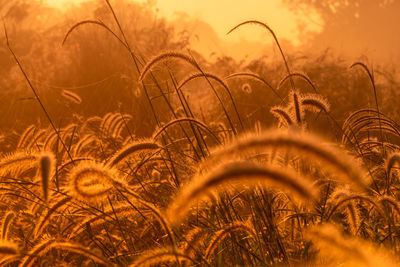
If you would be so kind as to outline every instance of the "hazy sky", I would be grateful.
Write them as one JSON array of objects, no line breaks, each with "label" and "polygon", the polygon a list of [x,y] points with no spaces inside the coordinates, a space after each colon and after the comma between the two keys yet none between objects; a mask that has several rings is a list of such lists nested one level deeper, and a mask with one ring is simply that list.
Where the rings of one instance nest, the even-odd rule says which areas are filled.
[{"label": "hazy sky", "polygon": [[[306,48],[310,51],[324,50],[328,47],[352,56],[357,57],[364,54],[373,59],[381,59],[396,61],[399,56],[398,48],[400,41],[396,28],[399,24],[400,1],[385,8],[380,8],[375,4],[379,1],[363,1],[363,5],[347,4],[350,8],[332,21],[322,16],[327,14],[312,8],[307,9],[297,8],[296,10],[305,12],[295,14],[279,0],[130,0],[153,6],[159,17],[165,17],[171,21],[177,32],[184,31],[188,32],[191,47],[210,59],[215,55],[231,56],[236,59],[248,58],[253,59],[263,55],[273,55],[271,47],[273,40],[269,33],[260,27],[254,26],[246,26],[229,35],[225,35],[231,28],[241,22],[248,20],[259,20],[269,25],[275,32],[285,51],[292,46],[296,49],[302,49]],[[78,3],[86,0],[44,0],[64,10],[70,3]],[[111,4],[117,0],[110,0]],[[343,0],[338,2],[347,3]]]},{"label": "hazy sky", "polygon": [[[226,32],[235,25],[246,20],[259,20],[268,24],[271,28],[276,29],[277,35],[283,38],[289,39],[297,45],[300,41],[297,35],[297,28],[300,18],[296,16],[283,5],[280,0],[232,0],[205,0],[199,1],[177,0],[159,0],[157,3],[160,13],[168,18],[173,18],[175,12],[184,12],[211,25],[221,38],[237,40],[241,37],[251,41],[264,41],[266,38],[264,31],[255,27],[249,27],[245,30],[237,32],[230,37],[225,36]],[[318,31],[319,27],[307,20],[309,30]],[[147,0],[141,0],[143,3]]]},{"label": "hazy sky", "polygon": [[[271,39],[264,33],[266,32],[256,27],[249,27],[245,30],[238,31],[230,36],[226,36],[226,32],[235,25],[245,20],[255,19],[267,23],[271,28],[275,29],[276,33],[279,38],[290,40],[295,46],[301,43],[298,34],[298,28],[299,23],[306,26],[306,29],[313,32],[322,30],[320,24],[314,22],[319,19],[315,13],[308,14],[308,18],[301,18],[290,11],[278,0],[203,0],[199,1],[195,0],[150,0],[150,2],[154,4],[160,15],[170,20],[176,19],[180,13],[187,13],[192,19],[206,22],[211,26],[222,40],[231,41],[238,41],[242,39],[249,41],[271,42]],[[71,3],[78,3],[85,0],[46,0],[51,4],[60,8],[66,7]],[[143,3],[149,2],[149,0],[132,0],[133,1]]]}]

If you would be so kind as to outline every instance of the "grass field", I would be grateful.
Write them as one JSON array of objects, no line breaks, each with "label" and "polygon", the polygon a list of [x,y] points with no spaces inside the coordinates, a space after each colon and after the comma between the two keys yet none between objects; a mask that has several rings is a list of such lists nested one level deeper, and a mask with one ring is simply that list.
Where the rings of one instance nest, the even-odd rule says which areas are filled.
[{"label": "grass field", "polygon": [[[377,82],[375,72],[365,61],[359,61],[344,67],[342,63],[325,60],[325,55],[297,64],[291,61],[272,29],[260,21],[246,21],[232,27],[228,34],[251,27],[262,27],[273,40],[278,52],[278,59],[270,65],[255,60],[245,68],[225,57],[212,64],[193,51],[185,49],[181,42],[165,44],[164,48],[139,46],[128,40],[131,36],[119,19],[120,13],[106,0],[101,10],[108,15],[109,21],[86,19],[62,27],[61,50],[57,55],[65,65],[41,69],[38,76],[67,85],[71,77],[78,77],[68,85],[47,89],[31,74],[35,60],[19,56],[21,52],[5,21],[4,49],[13,65],[10,76],[1,77],[17,90],[3,93],[3,130],[0,145],[0,266],[397,266],[400,241],[400,203],[399,199],[400,131],[396,102],[397,82],[389,79]],[[154,34],[152,38],[167,42],[168,30],[159,22],[166,35]]]}]

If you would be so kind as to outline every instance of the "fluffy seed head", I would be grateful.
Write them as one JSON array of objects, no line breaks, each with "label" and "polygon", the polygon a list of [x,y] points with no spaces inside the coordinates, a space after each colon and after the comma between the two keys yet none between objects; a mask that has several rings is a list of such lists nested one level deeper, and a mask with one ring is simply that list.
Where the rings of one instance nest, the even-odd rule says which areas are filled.
[{"label": "fluffy seed head", "polygon": [[3,219],[2,226],[1,239],[3,240],[7,240],[7,235],[9,227],[12,221],[15,217],[15,213],[13,211],[9,211],[5,216],[4,221]]},{"label": "fluffy seed head", "polygon": [[164,248],[160,249],[154,249],[146,252],[142,255],[137,258],[129,267],[146,266],[159,266],[163,263],[168,262],[172,262],[176,261],[180,262],[185,261],[189,261],[194,262],[194,260],[189,256],[184,254],[183,252],[177,251],[171,248]]},{"label": "fluffy seed head", "polygon": [[62,92],[62,96],[69,100],[70,101],[74,103],[79,104],[82,102],[81,98],[75,93],[68,90],[63,90]]},{"label": "fluffy seed head", "polygon": [[328,101],[321,96],[316,94],[307,94],[309,95],[305,95],[301,96],[301,100],[300,101],[303,108],[318,112],[321,110],[325,112],[329,112],[330,108]]},{"label": "fluffy seed head", "polygon": [[205,254],[205,258],[209,263],[214,252],[220,242],[224,239],[231,233],[240,231],[245,233],[253,237],[253,239],[256,235],[255,232],[253,228],[249,223],[245,223],[240,221],[237,221],[232,223],[225,226],[221,229],[215,233],[207,248]]},{"label": "fluffy seed head", "polygon": [[51,175],[54,163],[54,158],[52,154],[50,153],[44,153],[39,156],[40,171],[43,196],[46,202],[48,200],[49,184],[49,182]]},{"label": "fluffy seed head", "polygon": [[242,184],[252,185],[262,183],[269,185],[276,186],[282,189],[290,191],[304,200],[311,200],[316,198],[317,193],[307,181],[298,174],[295,174],[276,167],[263,167],[247,162],[236,162],[228,164],[224,164],[212,171],[208,172],[205,176],[199,175],[195,177],[187,186],[183,187],[180,193],[175,199],[170,207],[167,211],[167,217],[172,223],[176,223],[183,217],[193,201],[207,194],[210,190],[218,188],[218,186],[239,182]]},{"label": "fluffy seed head", "polygon": [[138,142],[132,143],[127,145],[118,152],[114,154],[107,164],[107,166],[111,167],[117,164],[123,160],[123,159],[132,154],[139,151],[144,150],[153,150],[158,149],[161,147],[159,145],[151,141],[141,141],[143,142]]},{"label": "fluffy seed head", "polygon": [[234,155],[239,156],[248,153],[258,153],[268,151],[268,149],[284,149],[299,153],[309,158],[320,162],[323,167],[329,169],[334,174],[346,181],[358,186],[359,189],[366,189],[370,181],[369,177],[365,175],[365,171],[361,168],[359,163],[353,158],[346,154],[346,152],[326,143],[324,140],[313,135],[305,133],[288,134],[287,132],[274,130],[269,130],[257,135],[253,134],[243,136],[230,144],[214,150],[208,158],[203,162],[202,166],[214,166],[225,159],[230,158]]},{"label": "fluffy seed head", "polygon": [[1,240],[0,243],[0,258],[5,256],[8,255],[14,255],[18,254],[18,247],[15,243],[4,240]]},{"label": "fluffy seed head", "polygon": [[71,170],[69,177],[69,188],[72,192],[74,196],[80,199],[88,201],[92,201],[101,199],[116,185],[122,185],[124,182],[118,179],[118,173],[114,171],[114,170],[94,161],[85,161],[77,166]]},{"label": "fluffy seed head", "polygon": [[293,120],[291,114],[289,114],[285,108],[278,106],[274,107],[272,107],[270,111],[275,116],[282,122],[289,126],[293,124]]}]

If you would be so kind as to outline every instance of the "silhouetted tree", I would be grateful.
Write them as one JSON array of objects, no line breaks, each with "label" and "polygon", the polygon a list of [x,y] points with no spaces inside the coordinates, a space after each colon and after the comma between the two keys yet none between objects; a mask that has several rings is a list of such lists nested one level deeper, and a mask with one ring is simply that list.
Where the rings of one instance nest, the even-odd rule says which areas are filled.
[{"label": "silhouetted tree", "polygon": [[306,16],[311,10],[317,12],[322,21],[314,22],[323,24],[323,31],[313,37],[310,47],[330,47],[339,48],[352,55],[363,53],[374,56],[391,56],[388,51],[395,51],[400,46],[400,36],[397,29],[400,24],[400,1],[388,0],[328,0],[324,1],[308,0],[283,0],[292,10]]}]

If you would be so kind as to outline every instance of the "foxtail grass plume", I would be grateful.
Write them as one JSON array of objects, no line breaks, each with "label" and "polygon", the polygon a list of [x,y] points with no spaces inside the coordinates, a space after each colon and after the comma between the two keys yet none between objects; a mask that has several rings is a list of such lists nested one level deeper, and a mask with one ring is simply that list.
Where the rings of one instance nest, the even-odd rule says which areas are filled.
[{"label": "foxtail grass plume", "polygon": [[62,92],[62,96],[67,99],[71,102],[75,103],[76,104],[80,104],[82,101],[80,97],[75,93],[68,90],[63,90]]},{"label": "foxtail grass plume", "polygon": [[7,235],[9,227],[10,226],[12,222],[15,217],[15,213],[12,211],[8,211],[10,212],[7,212],[2,223],[2,229],[1,236],[1,240],[7,240]]},{"label": "foxtail grass plume", "polygon": [[24,267],[34,266],[35,263],[38,258],[42,257],[52,249],[57,249],[79,254],[88,258],[100,264],[108,266],[116,266],[110,262],[106,259],[90,250],[90,249],[80,244],[64,241],[58,241],[55,239],[45,239],[39,243],[28,252],[26,256],[22,259],[19,266]]},{"label": "foxtail grass plume", "polygon": [[137,142],[129,144],[122,148],[119,152],[115,153],[109,161],[108,160],[107,166],[111,167],[117,164],[123,160],[123,159],[136,152],[144,150],[151,150],[160,149],[160,147],[157,143],[150,141],[140,141],[142,142]]},{"label": "foxtail grass plume", "polygon": [[256,234],[253,228],[249,223],[245,223],[240,221],[236,221],[225,226],[221,229],[216,232],[210,242],[205,252],[205,258],[209,263],[211,260],[211,258],[219,244],[230,234],[240,231],[245,233],[255,239],[256,235]]},{"label": "foxtail grass plume", "polygon": [[366,241],[351,237],[344,236],[337,228],[330,224],[324,224],[326,225],[317,226],[310,228],[306,233],[306,238],[312,241],[315,246],[319,250],[319,254],[323,257],[323,262],[314,262],[317,266],[321,264],[335,266],[350,266],[354,267],[358,266],[363,267],[386,266],[398,266],[390,260],[389,253],[381,249],[376,248],[371,244]]},{"label": "foxtail grass plume", "polygon": [[230,144],[216,149],[212,151],[210,157],[203,162],[202,166],[214,166],[216,163],[232,157],[234,155],[239,156],[251,152],[264,152],[270,149],[285,149],[291,152],[296,152],[300,153],[306,157],[321,163],[321,168],[326,168],[343,181],[354,185],[361,190],[366,190],[370,182],[370,178],[361,167],[358,161],[341,150],[327,143],[314,135],[297,131],[295,135],[279,130],[269,130],[257,135],[251,134],[240,137]]},{"label": "foxtail grass plume", "polygon": [[118,178],[118,173],[114,170],[99,163],[92,161],[84,161],[72,169],[69,176],[69,188],[72,193],[74,197],[86,201],[91,201],[102,200],[105,195],[115,186],[120,186],[125,187],[123,181]]},{"label": "foxtail grass plume", "polygon": [[150,266],[161,266],[162,263],[170,262],[172,263],[178,261],[180,265],[183,261],[188,261],[193,263],[197,262],[189,256],[179,251],[174,251],[173,249],[169,248],[162,248],[160,249],[156,249],[148,251],[147,251],[142,255],[137,258],[129,267]]},{"label": "foxtail grass plume", "polygon": [[300,197],[300,199],[307,200],[315,200],[318,194],[309,181],[297,174],[284,170],[275,166],[263,167],[247,162],[236,162],[228,164],[223,164],[217,168],[209,172],[205,175],[196,175],[189,184],[181,188],[180,192],[175,198],[167,211],[167,216],[171,223],[176,223],[180,221],[186,213],[189,208],[191,203],[207,194],[210,190],[215,189],[222,185],[231,184],[237,182],[248,185],[255,185],[264,183],[280,189],[289,191]]},{"label": "foxtail grass plume", "polygon": [[0,259],[3,257],[13,255],[17,255],[19,252],[17,244],[16,244],[13,242],[5,240],[0,240]]},{"label": "foxtail grass plume", "polygon": [[40,172],[41,178],[41,182],[44,200],[47,202],[48,201],[49,189],[49,185],[50,179],[53,169],[54,162],[54,158],[53,154],[49,153],[44,153],[39,156]]}]

